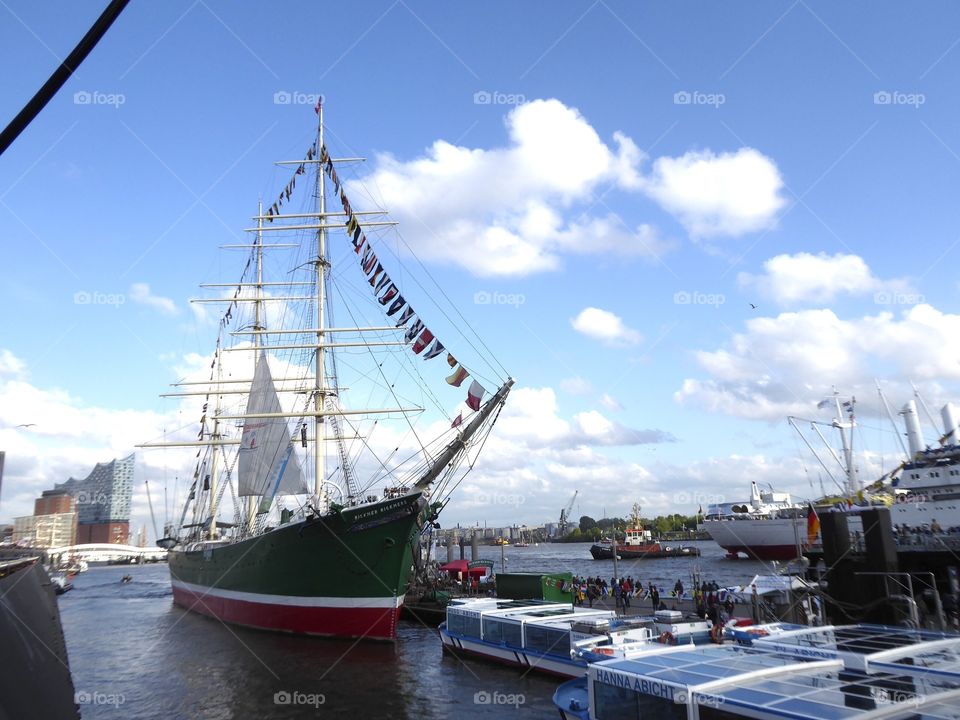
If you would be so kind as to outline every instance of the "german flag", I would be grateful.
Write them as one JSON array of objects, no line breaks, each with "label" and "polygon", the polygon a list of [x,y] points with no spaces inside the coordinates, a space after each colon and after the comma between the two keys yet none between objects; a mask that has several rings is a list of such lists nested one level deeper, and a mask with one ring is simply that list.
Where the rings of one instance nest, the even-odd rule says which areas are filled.
[{"label": "german flag", "polygon": [[820,530],[820,520],[814,508],[811,503],[808,503],[807,526],[807,535],[808,545],[813,545]]}]

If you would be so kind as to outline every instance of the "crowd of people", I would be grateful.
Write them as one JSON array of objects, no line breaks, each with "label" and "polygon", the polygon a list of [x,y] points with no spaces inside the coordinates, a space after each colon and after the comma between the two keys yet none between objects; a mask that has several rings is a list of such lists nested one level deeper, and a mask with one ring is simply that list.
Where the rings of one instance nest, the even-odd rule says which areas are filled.
[{"label": "crowd of people", "polygon": [[639,580],[632,577],[606,579],[596,575],[596,577],[574,577],[574,605],[593,607],[594,601],[613,597],[616,609],[629,610],[633,601],[649,601],[652,610],[676,609],[675,601],[672,608],[668,608],[666,601],[671,598],[675,600],[682,598],[693,600],[701,617],[709,617],[712,612],[726,611],[728,617],[733,613],[733,600],[728,596],[723,603],[720,599],[720,586],[714,581],[701,583],[699,587],[695,585],[691,593],[685,594],[685,586],[679,577],[670,592],[650,582],[646,586]]}]

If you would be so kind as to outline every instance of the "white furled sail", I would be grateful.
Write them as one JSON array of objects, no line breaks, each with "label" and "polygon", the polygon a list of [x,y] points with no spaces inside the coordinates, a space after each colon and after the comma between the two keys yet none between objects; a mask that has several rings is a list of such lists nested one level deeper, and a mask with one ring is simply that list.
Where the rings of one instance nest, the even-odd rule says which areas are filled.
[{"label": "white furled sail", "polygon": [[[253,417],[245,419],[240,445],[238,467],[238,495],[243,496],[262,496],[267,509],[274,495],[305,494],[307,490],[298,458],[294,452],[287,420],[281,417],[266,418]],[[246,415],[252,415],[278,413],[282,411],[265,353],[261,352],[255,371],[247,406]]]}]

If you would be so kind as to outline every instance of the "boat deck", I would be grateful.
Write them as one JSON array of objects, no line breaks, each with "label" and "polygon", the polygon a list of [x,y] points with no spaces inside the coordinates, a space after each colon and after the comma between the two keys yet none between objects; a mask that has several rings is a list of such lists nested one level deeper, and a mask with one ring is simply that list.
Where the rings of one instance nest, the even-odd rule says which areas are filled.
[{"label": "boat deck", "polygon": [[[635,659],[615,660],[592,664],[587,673],[595,706],[592,716],[602,720],[650,713],[650,717],[701,717],[719,709],[725,717],[780,718],[829,718],[839,720],[864,716],[900,718],[919,717],[931,720],[957,718],[960,707],[960,683],[899,673],[878,672],[870,674],[848,670],[841,659],[800,660],[796,657],[727,645],[691,648],[679,646],[672,651]],[[566,708],[560,703],[581,697],[583,693],[560,692],[572,684],[561,686],[554,699],[562,713]],[[568,712],[566,717],[586,717],[578,712]]]}]

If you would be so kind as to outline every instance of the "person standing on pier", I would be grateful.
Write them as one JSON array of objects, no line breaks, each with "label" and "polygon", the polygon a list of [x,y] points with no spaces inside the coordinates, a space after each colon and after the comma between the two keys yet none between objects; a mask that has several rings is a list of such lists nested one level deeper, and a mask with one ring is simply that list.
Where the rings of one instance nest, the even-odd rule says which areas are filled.
[{"label": "person standing on pier", "polygon": [[654,612],[659,608],[660,597],[658,588],[652,583],[650,583],[650,593],[652,605]]},{"label": "person standing on pier", "polygon": [[682,597],[684,591],[684,587],[682,583],[681,579],[678,578],[675,584],[674,589],[675,596],[678,598]]}]

